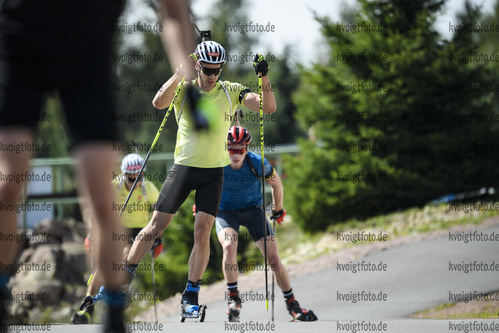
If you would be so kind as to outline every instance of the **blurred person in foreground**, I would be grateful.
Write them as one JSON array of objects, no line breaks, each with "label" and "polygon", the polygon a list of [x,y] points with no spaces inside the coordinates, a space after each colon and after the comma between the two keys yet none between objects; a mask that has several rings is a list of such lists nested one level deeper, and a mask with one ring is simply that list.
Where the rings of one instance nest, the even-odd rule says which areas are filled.
[{"label": "blurred person in foreground", "polygon": [[[113,186],[116,192],[116,202],[114,205],[116,210],[123,211],[120,220],[121,225],[126,229],[124,235],[115,235],[120,239],[126,239],[123,257],[123,261],[127,258],[131,245],[143,227],[147,224],[159,196],[159,192],[155,185],[145,179],[144,173],[147,167],[142,168],[145,161],[138,153],[133,153],[125,156],[122,161],[121,168],[121,173],[113,181]],[[97,268],[92,274],[87,285],[87,294],[80,306],[80,310],[73,315],[71,322],[73,324],[88,324],[93,322],[94,304],[104,298],[105,290],[100,272]],[[155,259],[161,252],[163,248],[161,241],[161,237],[157,237],[151,252]],[[91,234],[90,232],[85,241],[85,244],[89,252],[92,248]],[[125,208],[123,206],[129,194],[130,198]],[[131,189],[137,178],[138,178],[132,193],[130,194]],[[141,174],[138,173],[143,170]]]},{"label": "blurred person in foreground", "polygon": [[[114,81],[112,63],[114,31],[123,6],[123,0],[89,0],[77,3],[63,0],[3,0],[0,12],[0,141],[4,148],[23,142],[34,142],[36,128],[44,101],[49,94],[56,94],[62,102],[72,144],[71,152],[77,160],[76,169],[80,195],[84,198],[95,217],[92,229],[95,235],[96,256],[94,260],[101,272],[106,290],[104,297],[108,306],[104,332],[125,332],[124,313],[125,298],[121,287],[126,280],[126,273],[113,271],[113,264],[122,262],[124,243],[112,240],[113,233],[123,233],[123,228],[119,225],[117,212],[112,210],[115,194],[110,181],[117,155],[112,146],[118,135],[113,121],[117,106],[111,89]],[[159,10],[163,27],[161,36],[167,47],[171,67],[177,66],[186,59],[194,46],[194,37],[186,4],[179,0],[161,0]],[[17,252],[14,242],[0,242],[0,329],[5,330],[8,323],[5,300],[9,298],[8,284]],[[0,151],[0,172],[6,175],[28,172],[32,152],[24,150],[20,152],[5,149]],[[20,202],[24,182],[4,181],[0,183],[0,201],[8,205]],[[17,234],[16,213],[12,210],[1,210],[0,215],[0,232],[6,235]],[[193,76],[194,72],[187,69],[187,74]]]}]

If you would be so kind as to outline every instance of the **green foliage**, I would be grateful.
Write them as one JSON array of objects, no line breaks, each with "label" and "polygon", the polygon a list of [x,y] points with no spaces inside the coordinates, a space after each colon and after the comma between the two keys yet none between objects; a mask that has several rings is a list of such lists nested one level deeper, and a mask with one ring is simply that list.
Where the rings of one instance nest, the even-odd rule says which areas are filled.
[{"label": "green foliage", "polygon": [[[45,144],[50,144],[50,149],[47,151],[37,151],[35,158],[53,157],[51,158],[60,157],[65,157],[69,156],[69,139],[66,130],[62,107],[60,100],[54,97],[47,98],[45,108],[42,112],[40,121],[37,128],[36,139],[37,144],[41,146]],[[53,139],[51,138],[57,138],[57,140]]]},{"label": "green foliage", "polygon": [[[361,1],[358,13],[347,13],[355,22],[334,23],[324,17],[317,17],[330,48],[329,58],[325,64],[316,64],[308,71],[302,71],[304,81],[295,99],[299,112],[297,116],[301,125],[310,132],[311,141],[301,141],[301,156],[286,161],[289,179],[286,183],[290,212],[300,225],[306,230],[320,230],[331,223],[351,218],[363,218],[412,206],[418,206],[444,194],[472,190],[492,184],[482,177],[475,182],[463,181],[462,175],[477,173],[488,175],[493,174],[498,157],[490,154],[481,147],[491,148],[499,136],[492,121],[466,121],[467,117],[493,117],[497,111],[497,97],[491,92],[466,92],[470,84],[494,85],[496,66],[490,63],[465,61],[462,56],[478,50],[479,45],[472,34],[455,33],[451,41],[444,40],[432,27],[443,1]],[[467,12],[460,16],[460,24],[466,24],[480,18],[480,12],[469,5]],[[368,32],[360,30],[353,34],[353,28],[364,29],[367,26],[378,30]]]},{"label": "green foliage", "polygon": [[[152,101],[157,91],[172,75],[169,63],[159,36],[152,33],[143,33],[143,43],[140,47],[130,46],[123,50],[117,51],[114,60],[116,64],[119,81],[118,86],[114,89],[119,105],[116,123],[120,132],[122,139],[130,144],[130,140],[147,145],[151,144],[167,111],[153,108]],[[172,111],[158,142],[154,152],[169,152],[174,150],[177,129],[177,125]],[[139,149],[139,153],[143,154],[147,153],[148,149]],[[147,55],[153,58],[141,58],[140,55]],[[123,151],[124,155],[133,151]]]}]

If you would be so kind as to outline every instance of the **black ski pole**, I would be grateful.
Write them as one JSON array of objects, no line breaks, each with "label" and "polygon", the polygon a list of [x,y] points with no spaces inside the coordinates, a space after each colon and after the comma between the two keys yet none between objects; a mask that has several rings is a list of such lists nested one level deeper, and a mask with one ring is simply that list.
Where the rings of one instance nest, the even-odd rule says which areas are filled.
[{"label": "black ski pole", "polygon": [[[274,293],[275,289],[275,273],[273,267],[271,267],[272,271],[272,295],[271,293],[272,308],[271,313],[272,311],[271,318],[272,322],[274,322],[274,311],[275,305],[274,307],[275,295]],[[274,218],[273,223],[273,230],[274,236],[273,234],[274,240],[275,241],[276,241],[275,236],[276,238],[276,222]]]}]

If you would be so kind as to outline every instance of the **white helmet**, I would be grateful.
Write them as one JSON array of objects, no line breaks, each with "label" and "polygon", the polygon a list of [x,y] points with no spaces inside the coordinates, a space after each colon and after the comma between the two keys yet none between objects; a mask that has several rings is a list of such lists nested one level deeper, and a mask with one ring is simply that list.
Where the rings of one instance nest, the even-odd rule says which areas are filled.
[{"label": "white helmet", "polygon": [[[139,173],[140,170],[144,164],[144,160],[139,154],[133,153],[125,156],[122,161],[121,168],[122,173],[135,174]],[[145,172],[145,166],[144,168],[143,172],[144,170]]]},{"label": "white helmet", "polygon": [[219,43],[212,41],[204,41],[197,46],[195,52],[194,52],[196,56],[198,61],[200,61],[212,64],[222,64],[226,63],[226,54],[225,50]]}]

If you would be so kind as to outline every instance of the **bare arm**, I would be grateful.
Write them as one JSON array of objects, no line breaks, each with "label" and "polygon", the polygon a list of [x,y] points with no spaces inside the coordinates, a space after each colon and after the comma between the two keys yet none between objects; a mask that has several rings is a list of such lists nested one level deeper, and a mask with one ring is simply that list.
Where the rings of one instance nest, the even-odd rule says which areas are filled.
[{"label": "bare arm", "polygon": [[[160,0],[159,13],[162,26],[161,37],[165,46],[172,72],[175,72],[175,68],[179,67],[181,63],[186,61],[195,48],[193,29],[190,21],[188,8],[184,1],[180,0]],[[188,78],[193,78],[196,76],[193,66],[183,66],[183,70]]]},{"label": "bare arm", "polygon": [[174,74],[158,91],[155,96],[152,102],[153,106],[158,109],[164,109],[168,107],[171,103],[174,97],[176,87],[180,83],[181,79],[180,74]]},{"label": "bare arm", "polygon": [[[275,97],[273,92],[272,87],[269,81],[268,75],[263,77],[262,78],[262,84],[263,106],[263,113],[274,113],[277,107]],[[253,111],[259,112],[259,108],[260,100],[258,93],[252,92],[253,93],[248,93],[245,97],[243,101],[243,105]]]}]

